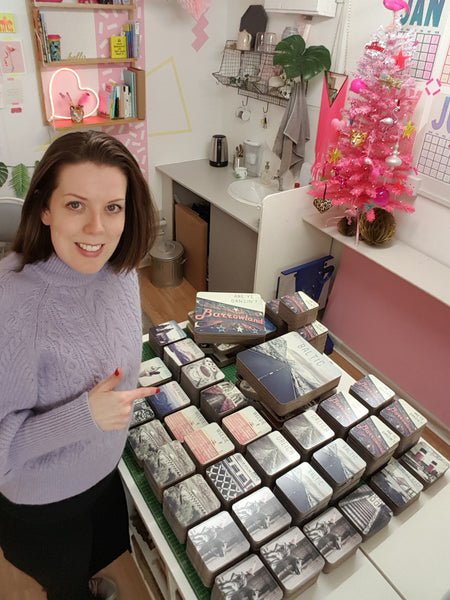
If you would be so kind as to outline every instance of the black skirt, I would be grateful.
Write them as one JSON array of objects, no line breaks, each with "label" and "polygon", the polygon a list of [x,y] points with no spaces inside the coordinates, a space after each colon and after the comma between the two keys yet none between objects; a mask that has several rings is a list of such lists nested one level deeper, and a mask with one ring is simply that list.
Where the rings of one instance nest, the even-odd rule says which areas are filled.
[{"label": "black skirt", "polygon": [[126,499],[119,473],[116,469],[111,474],[87,491],[71,498],[44,505],[16,505],[0,494],[0,544],[7,560],[39,582],[47,592],[48,600],[85,600],[91,598],[88,588],[89,578],[106,566],[130,548]]}]

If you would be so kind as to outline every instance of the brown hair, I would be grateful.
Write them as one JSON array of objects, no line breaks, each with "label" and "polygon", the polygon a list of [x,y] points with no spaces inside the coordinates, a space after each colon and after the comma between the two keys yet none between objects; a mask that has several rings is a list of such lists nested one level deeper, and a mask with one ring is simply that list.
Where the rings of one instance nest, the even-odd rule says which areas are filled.
[{"label": "brown hair", "polygon": [[149,188],[137,162],[127,148],[117,139],[105,133],[90,130],[67,133],[53,141],[45,153],[35,170],[23,205],[21,221],[13,245],[13,250],[22,256],[21,269],[27,264],[48,259],[54,250],[51,240],[49,227],[45,226],[41,220],[42,213],[49,207],[50,198],[58,183],[59,172],[64,165],[87,162],[117,167],[126,175],[127,183],[124,229],[118,245],[109,262],[115,272],[136,268],[149,250],[155,239],[157,219]]}]

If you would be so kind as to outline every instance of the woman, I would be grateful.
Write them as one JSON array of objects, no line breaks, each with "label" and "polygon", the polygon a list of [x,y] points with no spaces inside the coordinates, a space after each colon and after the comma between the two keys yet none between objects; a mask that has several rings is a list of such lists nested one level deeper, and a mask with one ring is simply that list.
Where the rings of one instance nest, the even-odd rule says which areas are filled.
[{"label": "woman", "polygon": [[85,131],[67,134],[53,141],[36,169],[23,207],[22,218],[11,254],[0,262],[0,545],[9,561],[36,579],[47,592],[48,600],[84,600],[90,598],[116,598],[113,583],[92,576],[129,548],[128,521],[124,493],[116,467],[124,449],[133,401],[156,392],[155,388],[136,388],[141,358],[141,311],[137,275],[135,270],[153,242],[155,231],[155,214],[148,187],[135,159],[120,141],[101,132]]}]

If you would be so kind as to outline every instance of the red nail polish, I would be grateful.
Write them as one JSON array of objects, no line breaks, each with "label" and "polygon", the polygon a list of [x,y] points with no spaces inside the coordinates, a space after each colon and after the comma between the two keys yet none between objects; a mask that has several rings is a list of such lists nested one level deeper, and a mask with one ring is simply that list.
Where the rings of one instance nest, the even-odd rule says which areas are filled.
[{"label": "red nail polish", "polygon": [[119,376],[119,368],[116,368],[115,372],[114,373],[115,376]]},{"label": "red nail polish", "polygon": [[160,392],[160,388],[156,388],[155,393],[159,393]]}]

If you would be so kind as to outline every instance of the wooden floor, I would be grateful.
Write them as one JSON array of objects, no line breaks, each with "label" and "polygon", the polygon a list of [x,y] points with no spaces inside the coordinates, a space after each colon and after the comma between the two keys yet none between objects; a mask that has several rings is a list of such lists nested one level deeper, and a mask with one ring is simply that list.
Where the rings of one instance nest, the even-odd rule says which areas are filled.
[{"label": "wooden floor", "polygon": [[[195,308],[196,291],[185,279],[180,286],[172,288],[157,288],[150,283],[148,267],[140,270],[141,300],[143,310],[150,318],[155,325],[170,320],[183,321],[187,319],[187,313]],[[0,600],[46,600],[46,595],[38,584],[28,576],[19,571],[4,559],[3,555],[0,550]],[[149,595],[134,561],[130,553],[125,553],[105,569],[103,573],[114,579],[119,587],[121,600],[151,600]],[[440,452],[450,460],[450,447],[427,428],[424,437]],[[350,363],[334,351],[330,357],[356,380],[364,375]]]}]

